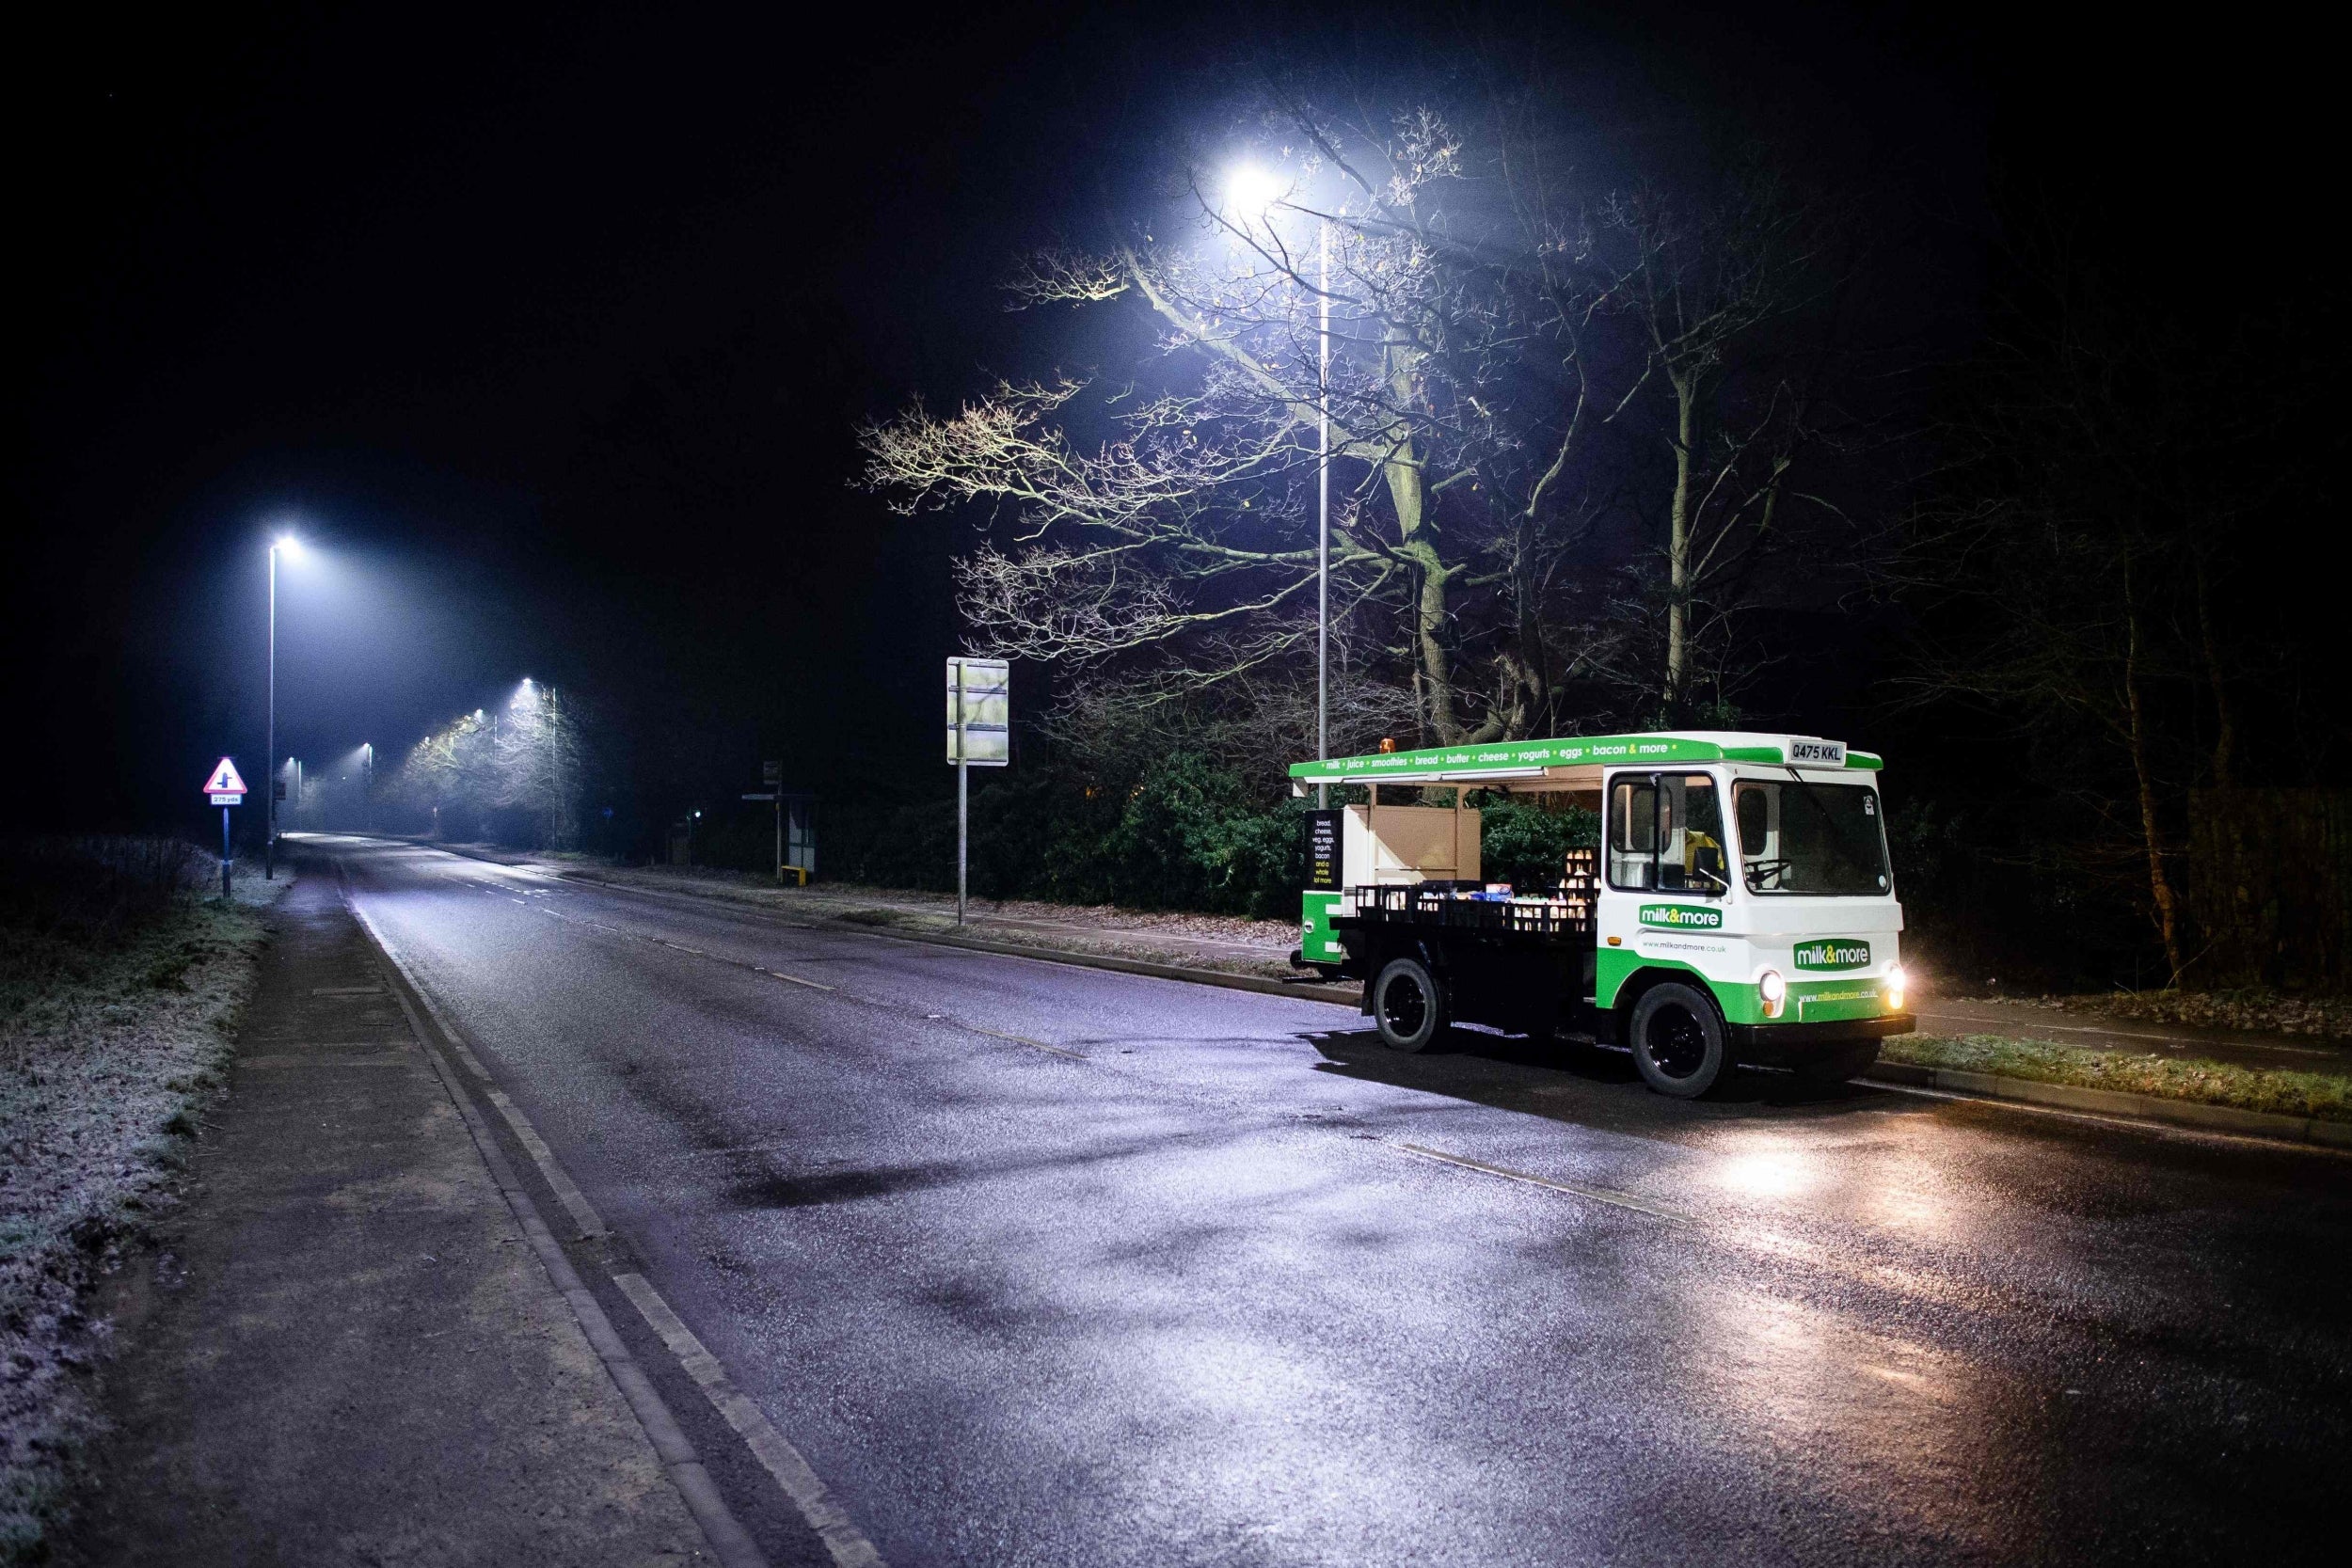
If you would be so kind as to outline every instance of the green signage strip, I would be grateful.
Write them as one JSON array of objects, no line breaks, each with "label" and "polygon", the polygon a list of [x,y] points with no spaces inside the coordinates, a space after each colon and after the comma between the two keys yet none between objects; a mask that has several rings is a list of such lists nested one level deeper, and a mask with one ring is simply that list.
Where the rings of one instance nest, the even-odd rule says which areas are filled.
[{"label": "green signage strip", "polygon": [[1620,736],[1583,738],[1501,742],[1481,746],[1436,748],[1295,764],[1289,769],[1291,776],[1375,780],[1387,773],[1506,771],[1534,768],[1587,764],[1695,763],[1720,760],[1724,752],[1716,743],[1659,736]]},{"label": "green signage strip", "polygon": [[1678,929],[1718,929],[1724,925],[1724,913],[1720,909],[1677,904],[1654,904],[1640,906],[1637,917],[1643,926]]},{"label": "green signage strip", "polygon": [[1822,755],[1804,759],[1806,767],[1840,766],[1826,759],[1834,752],[1848,768],[1878,769],[1883,764],[1875,754],[1847,750],[1836,742],[1788,741],[1770,736],[1724,735],[1724,742],[1663,734],[1650,734],[1498,742],[1482,745],[1434,748],[1292,764],[1288,770],[1292,777],[1322,782],[1375,782],[1387,775],[1507,773],[1543,768],[1598,764],[1612,766],[1705,763],[1726,760],[1771,766],[1787,766],[1788,745],[1809,745]]},{"label": "green signage strip", "polygon": [[1872,960],[1869,942],[1857,939],[1831,939],[1801,942],[1794,947],[1794,966],[1801,971],[1844,971],[1867,967]]}]

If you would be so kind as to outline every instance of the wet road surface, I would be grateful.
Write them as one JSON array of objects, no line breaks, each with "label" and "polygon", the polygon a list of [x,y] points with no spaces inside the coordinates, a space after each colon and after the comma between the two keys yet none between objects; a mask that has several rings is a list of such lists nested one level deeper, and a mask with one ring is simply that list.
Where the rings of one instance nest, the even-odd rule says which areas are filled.
[{"label": "wet road surface", "polygon": [[[1348,1008],[784,924],[717,905],[585,886],[400,844],[318,838],[300,852],[338,875],[408,974],[471,1045],[616,1235],[573,1243],[584,1278],[642,1271],[894,1564],[1802,1562],[2338,1560],[2352,1433],[2352,1163],[2339,1155],[1758,1074],[1695,1106],[1649,1095],[1618,1055],[1475,1035],[1443,1056],[1388,1053]],[[694,1435],[738,1511],[777,1563],[832,1560],[707,1410]],[[682,1420],[695,1395],[668,1373]]]}]

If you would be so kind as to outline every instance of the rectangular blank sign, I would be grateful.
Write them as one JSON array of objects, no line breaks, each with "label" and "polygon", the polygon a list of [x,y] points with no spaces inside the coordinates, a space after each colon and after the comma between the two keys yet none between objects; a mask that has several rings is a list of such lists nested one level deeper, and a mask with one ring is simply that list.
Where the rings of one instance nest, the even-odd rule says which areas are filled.
[{"label": "rectangular blank sign", "polygon": [[957,763],[959,673],[961,670],[963,728],[970,767],[1007,766],[1009,760],[1009,673],[1007,660],[950,657],[946,669],[946,761]]}]

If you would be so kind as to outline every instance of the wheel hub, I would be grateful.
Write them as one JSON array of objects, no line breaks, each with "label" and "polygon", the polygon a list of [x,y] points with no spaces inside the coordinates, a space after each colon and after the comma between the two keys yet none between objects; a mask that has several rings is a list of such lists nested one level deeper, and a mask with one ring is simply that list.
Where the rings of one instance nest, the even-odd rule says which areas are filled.
[{"label": "wheel hub", "polygon": [[1395,1034],[1407,1038],[1418,1034],[1426,1019],[1428,1006],[1426,997],[1418,982],[1409,975],[1397,975],[1384,989],[1382,998],[1382,1017]]},{"label": "wheel hub", "polygon": [[1646,1044],[1651,1062],[1667,1077],[1689,1078],[1701,1069],[1706,1060],[1707,1043],[1703,1027],[1688,1009],[1675,1005],[1661,1008],[1650,1023]]}]

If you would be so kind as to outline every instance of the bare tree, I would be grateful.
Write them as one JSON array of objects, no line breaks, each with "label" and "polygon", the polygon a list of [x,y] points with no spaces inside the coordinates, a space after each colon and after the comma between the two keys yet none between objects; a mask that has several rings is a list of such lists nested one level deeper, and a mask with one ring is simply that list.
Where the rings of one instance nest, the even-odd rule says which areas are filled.
[{"label": "bare tree", "polygon": [[1794,485],[1792,473],[1803,451],[1825,438],[1820,399],[1835,343],[1820,331],[1803,336],[1794,350],[1770,342],[1774,326],[1820,308],[1834,289],[1834,277],[1817,253],[1824,226],[1820,209],[1804,207],[1769,170],[1748,168],[1727,177],[1704,198],[1645,186],[1606,203],[1598,230],[1626,282],[1617,293],[1639,330],[1647,372],[1664,386],[1670,413],[1662,435],[1673,460],[1663,553],[1666,622],[1660,706],[1671,719],[1688,708],[1696,668],[1695,643],[1706,640],[1702,615],[1728,616],[1745,602],[1756,570],[1788,530],[1785,512],[1792,503],[1824,509],[1831,503]]},{"label": "bare tree", "polygon": [[[1155,324],[1162,356],[1141,385],[1008,380],[946,417],[917,407],[865,430],[866,483],[900,508],[975,507],[983,533],[957,563],[958,598],[977,648],[1123,682],[1125,704],[1254,700],[1292,687],[1313,631],[1317,450],[1326,429],[1332,466],[1332,620],[1348,627],[1356,688],[1393,684],[1425,743],[1475,744],[1595,716],[1564,710],[1565,690],[1607,691],[1616,710],[1683,711],[1700,641],[1726,634],[1796,499],[1794,465],[1821,431],[1813,380],[1786,350],[1758,376],[1772,332],[1812,302],[1802,223],[1782,186],[1742,176],[1708,202],[1671,198],[1656,187],[1597,201],[1578,177],[1536,91],[1491,89],[1458,119],[1434,109],[1340,114],[1274,92],[1266,119],[1288,137],[1288,187],[1262,206],[1239,206],[1197,170],[1185,183],[1186,244],[1163,242],[1146,223],[1098,249],[1041,252],[1011,286],[1020,308],[1140,306]],[[1647,481],[1635,431],[1661,388],[1670,406],[1663,660],[1645,671],[1621,601],[1648,565],[1607,553]],[[1383,700],[1356,705],[1359,717],[1396,709]]]}]

